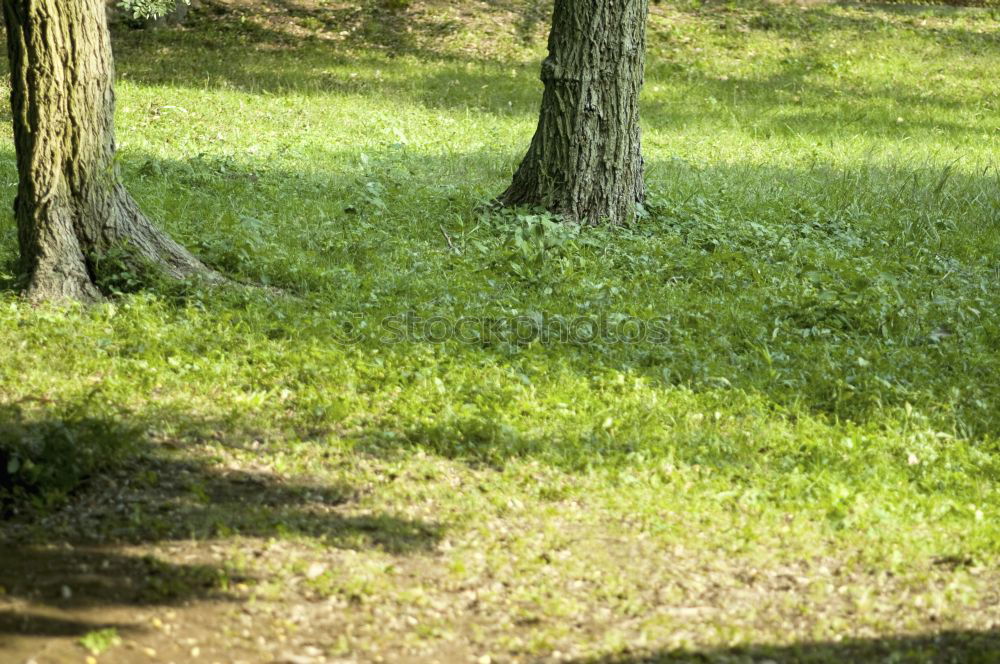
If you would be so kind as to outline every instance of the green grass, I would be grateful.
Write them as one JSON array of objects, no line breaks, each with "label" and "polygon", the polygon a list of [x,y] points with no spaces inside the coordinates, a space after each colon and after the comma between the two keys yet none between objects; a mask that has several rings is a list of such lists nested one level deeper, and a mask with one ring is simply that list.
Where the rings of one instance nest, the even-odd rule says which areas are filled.
[{"label": "green grass", "polygon": [[116,630],[113,628],[107,628],[86,633],[80,640],[80,644],[94,655],[98,655],[121,642]]},{"label": "green grass", "polygon": [[[926,632],[930,605],[944,627],[982,629],[990,583],[974,573],[999,562],[1000,300],[1000,170],[1000,46],[996,11],[731,4],[657,7],[652,18],[643,107],[649,214],[628,229],[575,229],[530,212],[496,215],[475,211],[505,186],[535,127],[544,28],[493,8],[461,21],[457,5],[425,6],[409,34],[370,18],[317,9],[299,22],[319,38],[204,12],[185,30],[117,33],[120,156],[126,182],[147,212],[206,261],[240,280],[279,286],[285,294],[163,285],[135,292],[133,278],[110,271],[107,283],[125,293],[92,308],[31,308],[7,292],[0,306],[0,400],[30,418],[66,420],[60,413],[96,410],[160,440],[257,465],[285,477],[366,478],[376,487],[364,505],[431,517],[457,542],[444,575],[470,579],[489,569],[518,587],[516,602],[544,627],[488,630],[472,639],[499,652],[549,653],[576,641],[579,657],[642,649],[705,648]],[[660,546],[744,568],[837,564],[851,570],[848,595],[820,583],[790,606],[764,605],[759,616],[712,614],[703,630],[676,631],[689,617],[648,618],[641,644],[630,618],[585,646],[573,638],[570,616],[605,606],[616,616],[649,616],[648,561],[623,569],[630,545],[616,559],[592,539],[605,531],[642,551]],[[568,321],[657,320],[657,339],[578,341],[530,338],[523,326],[560,317]],[[412,320],[476,318],[520,323],[523,327],[433,343],[433,328],[406,340],[386,338]],[[579,530],[594,559],[566,563],[552,580],[522,526],[551,545]],[[320,576],[317,593],[369,593],[382,602],[401,587]],[[546,594],[577,572],[609,575],[583,592]],[[0,186],[12,199],[16,176],[9,148],[0,161]],[[13,261],[16,239],[8,212],[0,252]],[[942,570],[934,561],[968,560],[973,572]],[[883,573],[901,579],[893,589],[872,590]],[[556,524],[564,508],[578,519],[569,531]],[[230,451],[256,439],[266,452]],[[881,591],[898,600],[891,610],[879,605]],[[798,615],[791,627],[773,616]]]}]

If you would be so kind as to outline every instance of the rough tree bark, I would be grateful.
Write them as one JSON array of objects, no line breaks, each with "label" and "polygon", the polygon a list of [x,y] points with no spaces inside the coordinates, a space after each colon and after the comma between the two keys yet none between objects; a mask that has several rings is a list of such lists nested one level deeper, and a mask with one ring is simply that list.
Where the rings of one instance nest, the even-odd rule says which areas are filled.
[{"label": "rough tree bark", "polygon": [[138,270],[156,265],[167,275],[178,278],[201,274],[213,282],[223,279],[149,222],[122,184],[115,161],[113,63],[104,0],[2,0],[11,70],[11,99],[19,184],[15,207],[22,273],[26,276],[25,295],[32,300],[74,299],[93,300],[100,296],[94,281],[92,258],[117,245],[127,245],[127,254]]},{"label": "rough tree bark", "polygon": [[643,165],[641,156],[638,99],[643,80],[648,0],[556,0],[548,48],[550,52],[542,67],[541,78],[545,86],[538,127],[527,154],[513,178],[513,183],[496,201],[502,206],[541,206],[555,213],[586,223],[626,224],[644,198]]}]

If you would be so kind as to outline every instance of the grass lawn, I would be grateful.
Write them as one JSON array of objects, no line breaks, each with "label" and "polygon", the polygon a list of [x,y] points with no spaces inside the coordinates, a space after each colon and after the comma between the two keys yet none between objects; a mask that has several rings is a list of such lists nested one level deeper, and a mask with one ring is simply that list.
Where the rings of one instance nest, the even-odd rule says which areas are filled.
[{"label": "grass lawn", "polygon": [[[626,229],[577,229],[530,210],[500,214],[481,211],[506,186],[535,129],[548,10],[543,2],[425,0],[397,10],[323,0],[202,2],[184,27],[114,31],[119,81],[118,135],[124,180],[148,213],[207,262],[240,281],[275,287],[220,290],[143,281],[105,256],[97,269],[112,299],[91,308],[29,307],[13,291],[17,239],[8,203],[0,235],[0,487],[0,649],[3,661],[204,662],[780,662],[1000,662],[1000,233],[1000,11],[949,7],[666,3],[653,9],[643,107],[648,200],[642,219]],[[13,201],[16,177],[7,108],[0,151],[0,200]]]}]

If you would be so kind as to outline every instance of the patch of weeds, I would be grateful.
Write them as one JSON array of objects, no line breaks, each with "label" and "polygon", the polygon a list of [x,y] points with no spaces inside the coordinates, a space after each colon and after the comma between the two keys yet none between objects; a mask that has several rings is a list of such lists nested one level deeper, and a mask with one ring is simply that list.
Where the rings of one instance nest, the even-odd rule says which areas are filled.
[{"label": "patch of weeds", "polygon": [[106,629],[95,630],[87,633],[79,639],[79,644],[95,656],[99,655],[111,648],[120,645],[122,641],[118,633],[116,628],[104,628]]},{"label": "patch of weeds", "polygon": [[0,510],[8,510],[19,504],[28,503],[41,509],[60,502],[83,481],[96,472],[106,472],[121,466],[139,450],[144,432],[127,420],[127,416],[99,416],[99,405],[92,401],[86,401],[58,412],[28,408],[16,403],[0,404]]},{"label": "patch of weeds", "polygon": [[90,255],[89,265],[94,274],[94,281],[102,293],[117,297],[149,289],[153,290],[164,282],[162,268],[139,254],[126,242],[111,247],[99,254]]},{"label": "patch of weeds", "polygon": [[544,294],[551,294],[554,285],[577,265],[584,265],[584,260],[580,255],[581,248],[593,244],[580,225],[543,211],[532,213],[517,211],[500,211],[488,217],[497,232],[501,233],[502,245],[493,259],[498,269],[507,270],[518,279],[534,286],[543,286]]},{"label": "patch of weeds", "polygon": [[146,556],[141,560],[143,569],[141,596],[144,601],[158,603],[165,602],[196,595],[200,595],[212,590],[226,590],[236,581],[227,570],[205,565],[195,565],[180,567],[166,563],[152,556]]}]

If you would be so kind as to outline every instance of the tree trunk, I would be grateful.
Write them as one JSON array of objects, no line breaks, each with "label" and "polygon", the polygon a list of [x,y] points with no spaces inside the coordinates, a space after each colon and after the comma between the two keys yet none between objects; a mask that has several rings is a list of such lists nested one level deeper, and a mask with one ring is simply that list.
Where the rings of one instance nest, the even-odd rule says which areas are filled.
[{"label": "tree trunk", "polygon": [[72,299],[91,300],[100,297],[94,281],[93,258],[121,244],[137,270],[156,268],[176,279],[200,274],[212,281],[224,280],[150,223],[122,185],[115,160],[113,64],[104,0],[2,0],[7,30],[8,53],[11,67],[11,99],[19,184],[15,207],[22,272],[26,279],[25,293],[32,300]]},{"label": "tree trunk", "polygon": [[541,206],[556,214],[591,224],[602,222],[619,225],[628,222],[644,199],[643,164],[641,155],[638,100],[643,78],[648,0],[556,0],[548,48],[550,52],[542,67],[541,78],[545,86],[538,127],[530,147],[508,190],[497,199],[503,206]]}]

